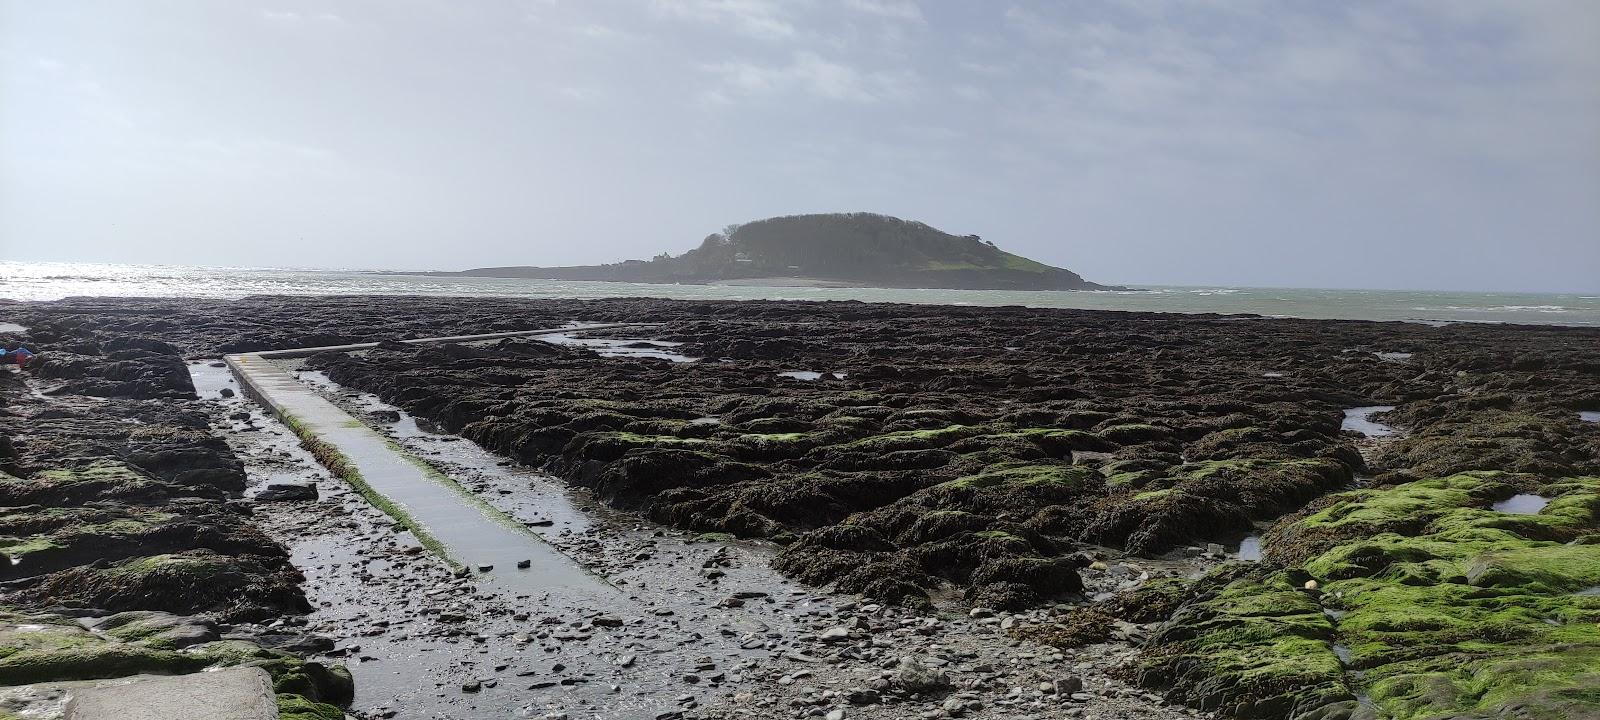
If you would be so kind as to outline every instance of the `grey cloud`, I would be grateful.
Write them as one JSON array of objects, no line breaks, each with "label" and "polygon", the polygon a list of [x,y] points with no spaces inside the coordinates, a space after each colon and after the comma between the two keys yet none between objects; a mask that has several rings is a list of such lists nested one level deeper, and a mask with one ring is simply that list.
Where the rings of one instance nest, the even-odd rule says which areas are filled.
[{"label": "grey cloud", "polygon": [[1302,3],[1251,2],[945,3],[880,0],[611,0],[460,3],[436,0],[245,5],[169,0],[154,11],[112,2],[48,3],[0,2],[0,255],[36,259],[406,267],[598,262],[682,250],[726,223],[798,211],[875,210],[919,219],[1111,282],[1600,289],[1600,27],[1600,5],[1582,0]]}]

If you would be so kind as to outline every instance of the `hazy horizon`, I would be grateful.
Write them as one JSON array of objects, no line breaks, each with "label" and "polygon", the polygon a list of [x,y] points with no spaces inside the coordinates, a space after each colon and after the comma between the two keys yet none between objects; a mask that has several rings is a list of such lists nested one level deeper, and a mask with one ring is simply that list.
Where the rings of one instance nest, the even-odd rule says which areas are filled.
[{"label": "hazy horizon", "polygon": [[1090,4],[909,2],[904,0],[655,0],[651,2],[437,2],[48,4],[0,0],[0,256],[0,260],[444,271],[486,266],[595,264],[684,252],[728,223],[810,212],[876,211],[995,241],[1001,248],[1111,284],[1582,293],[1600,289],[1600,4],[1584,1],[1208,5],[1121,0]]}]

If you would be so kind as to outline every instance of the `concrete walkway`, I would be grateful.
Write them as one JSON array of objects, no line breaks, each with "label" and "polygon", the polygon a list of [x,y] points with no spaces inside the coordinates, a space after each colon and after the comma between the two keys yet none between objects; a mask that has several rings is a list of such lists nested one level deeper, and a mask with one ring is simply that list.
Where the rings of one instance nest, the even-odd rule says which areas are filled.
[{"label": "concrete walkway", "polygon": [[[367,500],[408,528],[429,549],[460,568],[483,574],[509,591],[584,600],[621,595],[616,589],[549,545],[529,529],[329,401],[267,358],[295,357],[333,349],[361,349],[361,345],[228,355],[224,358],[246,394],[262,404],[293,430],[324,465],[359,490]],[[571,332],[573,327],[551,330],[406,341],[414,343],[492,339],[503,337]],[[637,324],[619,324],[581,328],[591,330],[633,326]]]},{"label": "concrete walkway", "polygon": [[65,720],[275,720],[279,715],[271,679],[266,671],[253,667],[239,667],[216,671],[174,676],[133,676],[113,681],[102,681],[92,686],[71,691],[65,710]]}]

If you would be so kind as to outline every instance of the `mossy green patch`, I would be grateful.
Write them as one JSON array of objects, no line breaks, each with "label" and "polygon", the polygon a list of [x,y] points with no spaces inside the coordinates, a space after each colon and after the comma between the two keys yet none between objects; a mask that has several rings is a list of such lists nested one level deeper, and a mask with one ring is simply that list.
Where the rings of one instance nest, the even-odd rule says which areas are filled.
[{"label": "mossy green patch", "polygon": [[332,704],[313,702],[300,695],[280,692],[277,696],[277,704],[280,720],[344,720],[346,714],[338,707]]},{"label": "mossy green patch", "polygon": [[967,425],[953,424],[943,428],[900,431],[864,438],[840,445],[838,449],[845,451],[883,453],[904,450],[924,449],[938,447],[962,438],[978,434],[978,429]]},{"label": "mossy green patch", "polygon": [[[1521,718],[1565,718],[1600,715],[1600,598],[1583,592],[1600,584],[1600,477],[1547,480],[1489,472],[1476,472],[1340,494],[1277,526],[1267,540],[1287,545],[1302,569],[1278,574],[1305,608],[1298,622],[1328,623],[1325,633],[1314,637],[1292,629],[1285,633],[1341,646],[1346,657],[1339,682],[1367,695],[1395,720],[1419,720],[1455,716],[1501,716],[1514,711]],[[1260,709],[1260,686],[1244,683],[1247,673],[1228,674],[1230,665],[1242,657],[1270,657],[1287,651],[1276,637],[1218,625],[1219,616],[1284,617],[1292,598],[1238,581],[1217,596],[1184,606],[1145,653],[1150,666],[1172,671],[1174,653],[1224,680],[1178,682],[1180,694],[1209,688],[1220,708],[1239,701]],[[1495,500],[1531,489],[1552,500],[1539,514],[1511,514],[1489,508]],[[1318,591],[1293,590],[1290,576],[1321,581]],[[1231,689],[1216,694],[1220,682]]]},{"label": "mossy green patch", "polygon": [[746,433],[735,437],[737,441],[757,443],[784,443],[800,441],[812,437],[814,433],[800,432],[789,432],[785,433]]},{"label": "mossy green patch", "polygon": [[99,639],[70,619],[48,614],[29,614],[0,611],[0,659],[25,652],[34,651],[54,652],[79,648],[97,643]]},{"label": "mossy green patch", "polygon": [[1013,462],[996,464],[975,475],[966,476],[942,483],[941,487],[961,489],[974,489],[994,487],[1004,485],[1010,486],[1049,485],[1071,488],[1083,488],[1099,484],[1098,474],[1093,471],[1079,466]]},{"label": "mossy green patch", "polygon": [[0,537],[0,554],[14,560],[20,559],[29,554],[46,550],[57,549],[62,547],[46,535],[36,535],[25,537]]}]

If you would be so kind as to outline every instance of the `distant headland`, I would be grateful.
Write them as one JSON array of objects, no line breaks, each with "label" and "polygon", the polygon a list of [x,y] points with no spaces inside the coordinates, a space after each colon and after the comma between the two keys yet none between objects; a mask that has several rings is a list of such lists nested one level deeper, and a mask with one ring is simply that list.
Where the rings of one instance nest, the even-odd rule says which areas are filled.
[{"label": "distant headland", "polygon": [[630,260],[613,264],[561,267],[507,266],[421,274],[443,276],[504,277],[649,283],[851,286],[903,288],[1029,290],[1126,290],[1090,282],[1070,270],[1048,265],[1002,250],[976,235],[957,236],[918,222],[872,213],[833,213],[776,217],[728,227],[705,238],[698,247],[675,257],[665,253],[648,260]]}]

